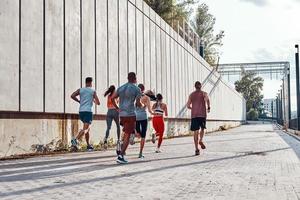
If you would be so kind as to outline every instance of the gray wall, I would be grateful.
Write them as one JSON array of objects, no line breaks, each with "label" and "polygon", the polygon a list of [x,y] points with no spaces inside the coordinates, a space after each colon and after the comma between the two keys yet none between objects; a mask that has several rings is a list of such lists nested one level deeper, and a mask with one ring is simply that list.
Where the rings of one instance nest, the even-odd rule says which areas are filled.
[{"label": "gray wall", "polygon": [[[126,76],[129,71],[137,72],[138,81],[144,83],[147,88],[163,94],[170,108],[171,117],[181,117],[189,115],[183,110],[188,95],[193,89],[193,83],[197,80],[204,81],[212,69],[198,54],[195,50],[152,10],[141,0],[132,1],[120,0],[28,0],[21,1],[13,0],[0,0],[0,7],[1,11],[0,22],[1,27],[0,34],[1,47],[0,52],[1,77],[0,82],[0,111],[21,111],[67,113],[77,113],[78,105],[69,99],[70,93],[82,85],[86,76],[91,76],[95,78],[94,86],[101,97],[101,103],[106,102],[102,95],[105,89],[111,84],[119,85],[126,82]],[[243,120],[243,98],[222,80],[215,87],[219,74],[213,72],[212,79],[205,84],[204,90],[211,92],[212,106],[212,112],[209,118],[220,119]],[[94,109],[97,114],[105,114],[106,109],[104,105]]]},{"label": "gray wall", "polygon": [[[65,113],[74,114],[78,113],[78,104],[70,99],[70,94],[83,85],[86,76],[94,77],[94,86],[99,95],[102,105],[94,108],[95,114],[106,114],[106,101],[103,95],[106,88],[111,84],[119,85],[125,83],[128,71],[133,71],[137,73],[138,81],[145,84],[146,89],[151,89],[163,94],[165,100],[168,105],[171,118],[188,118],[190,114],[184,107],[189,93],[193,91],[193,83],[197,80],[203,82],[205,91],[210,94],[212,110],[208,117],[211,121],[211,130],[215,130],[220,123],[212,123],[212,121],[241,121],[245,119],[245,103],[243,98],[220,77],[199,55],[191,46],[187,43],[142,0],[0,0],[0,128],[0,145],[10,147],[6,141],[10,141],[14,137],[19,137],[19,142],[23,149],[28,149],[34,141],[29,141],[25,147],[21,144],[36,131],[40,138],[37,142],[43,141],[48,142],[55,138],[66,139],[63,133],[74,134],[74,127],[79,127],[78,122],[65,122],[47,118],[47,113],[54,113],[61,114]],[[34,119],[26,113],[26,120],[21,117],[15,119],[9,114],[35,112],[40,113],[43,119]],[[99,127],[105,131],[101,120],[94,128]],[[175,122],[169,126],[177,126]],[[18,122],[18,126],[12,126]],[[13,152],[19,152],[16,148]]]}]

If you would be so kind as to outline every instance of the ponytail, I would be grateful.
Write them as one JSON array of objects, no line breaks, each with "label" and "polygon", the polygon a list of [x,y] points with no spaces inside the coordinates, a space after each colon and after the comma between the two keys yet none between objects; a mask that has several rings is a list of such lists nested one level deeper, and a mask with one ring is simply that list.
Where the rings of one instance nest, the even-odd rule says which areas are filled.
[{"label": "ponytail", "polygon": [[115,90],[115,86],[113,85],[111,85],[104,94],[104,97],[108,96],[107,95],[111,96],[114,92]]}]

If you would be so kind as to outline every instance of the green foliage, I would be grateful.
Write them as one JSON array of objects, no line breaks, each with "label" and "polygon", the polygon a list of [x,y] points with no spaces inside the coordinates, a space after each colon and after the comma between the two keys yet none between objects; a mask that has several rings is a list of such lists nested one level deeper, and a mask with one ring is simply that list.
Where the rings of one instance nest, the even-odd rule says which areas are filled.
[{"label": "green foliage", "polygon": [[253,108],[251,108],[247,113],[247,120],[258,120],[258,118],[259,114],[257,110]]},{"label": "green foliage", "polygon": [[212,65],[216,64],[217,60],[217,58],[219,55],[218,50],[217,48],[223,45],[221,40],[225,37],[224,31],[221,31],[217,34],[214,33],[214,28],[216,20],[214,16],[213,15],[209,13],[209,8],[205,3],[201,3],[196,10],[196,14],[195,18],[191,22],[194,29],[201,39],[204,44],[204,57],[207,62]]},{"label": "green foliage", "polygon": [[189,7],[192,5],[196,3],[196,1],[194,0],[179,1],[173,0],[144,0],[153,10],[169,24],[171,25],[173,20],[174,21],[179,21],[188,20],[189,17],[193,10]]},{"label": "green foliage", "polygon": [[242,70],[242,76],[241,80],[236,81],[235,84],[235,89],[243,95],[246,101],[246,109],[248,113],[252,108],[257,111],[257,112],[261,110],[263,96],[261,92],[263,88],[264,80],[260,77],[256,75],[256,73],[249,71]]},{"label": "green foliage", "polygon": [[196,10],[196,15],[194,19],[190,20],[190,16],[193,12],[192,4],[193,5],[199,1],[197,0],[144,0],[153,10],[165,20],[171,27],[174,21],[175,23],[173,26],[176,30],[177,22],[190,21],[195,31],[203,42],[204,44],[204,57],[207,62],[212,65],[215,65],[217,61],[219,55],[218,51],[218,47],[222,46],[222,40],[224,37],[224,31],[220,31],[219,33],[215,34],[214,29],[216,19],[213,15],[209,13],[209,9],[207,5],[203,3],[198,6]]}]

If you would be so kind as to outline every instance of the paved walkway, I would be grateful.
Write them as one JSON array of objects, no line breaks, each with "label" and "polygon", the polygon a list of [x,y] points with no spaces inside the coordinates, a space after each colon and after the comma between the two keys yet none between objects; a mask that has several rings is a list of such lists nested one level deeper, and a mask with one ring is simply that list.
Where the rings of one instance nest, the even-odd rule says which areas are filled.
[{"label": "paved walkway", "polygon": [[164,141],[161,154],[155,154],[153,144],[147,144],[144,161],[137,159],[138,144],[128,150],[129,165],[119,165],[115,163],[114,151],[70,154],[59,156],[36,158],[31,159],[0,162],[0,199],[141,199],[244,199],[300,199],[300,142],[291,137],[276,130],[269,124],[253,124],[222,132],[212,134],[206,137],[207,149],[198,157],[193,156],[194,152],[192,137],[180,138]]}]

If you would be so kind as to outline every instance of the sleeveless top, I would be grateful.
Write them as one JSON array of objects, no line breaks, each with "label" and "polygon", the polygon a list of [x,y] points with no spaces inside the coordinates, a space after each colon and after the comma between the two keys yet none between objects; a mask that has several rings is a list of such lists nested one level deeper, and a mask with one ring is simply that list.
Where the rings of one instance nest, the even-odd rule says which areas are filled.
[{"label": "sleeveless top", "polygon": [[112,104],[112,100],[111,96],[108,95],[107,98],[107,108],[110,109],[116,109],[113,103]]},{"label": "sleeveless top", "polygon": [[203,91],[197,91],[197,90],[190,94],[190,98],[192,103],[191,116],[193,118],[201,117],[206,118],[207,116],[205,101],[205,96]]},{"label": "sleeveless top", "polygon": [[79,112],[92,112],[93,103],[94,95],[95,90],[90,87],[86,87],[84,88],[80,88],[80,105]]},{"label": "sleeveless top", "polygon": [[163,117],[164,111],[161,107],[161,103],[156,102],[158,103],[156,103],[156,108],[154,110],[155,115],[162,115]]},{"label": "sleeveless top", "polygon": [[[136,107],[136,111],[135,109],[136,115],[136,119],[137,121],[146,120],[148,119],[147,110],[146,112],[146,107],[142,106],[144,107]],[[146,95],[142,94],[142,98],[143,97]]]}]

